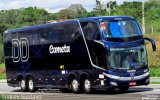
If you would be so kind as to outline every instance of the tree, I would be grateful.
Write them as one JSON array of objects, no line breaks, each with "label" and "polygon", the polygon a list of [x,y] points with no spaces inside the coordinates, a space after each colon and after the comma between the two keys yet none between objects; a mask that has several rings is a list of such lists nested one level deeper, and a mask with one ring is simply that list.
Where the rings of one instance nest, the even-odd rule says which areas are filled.
[{"label": "tree", "polygon": [[45,23],[47,21],[48,13],[46,10],[35,7],[31,7],[24,9],[22,13],[23,19],[23,21],[28,22],[35,22],[36,24],[41,23]]},{"label": "tree", "polygon": [[6,25],[1,24],[0,27],[0,44],[3,44],[3,37],[2,39],[4,31],[8,29],[7,28]]},{"label": "tree", "polygon": [[50,13],[48,19],[49,20],[58,20],[59,18],[58,17],[58,13]]},{"label": "tree", "polygon": [[5,25],[1,24],[0,27],[0,63],[4,63],[4,58],[3,45],[3,33],[7,28]]},{"label": "tree", "polygon": [[121,13],[118,14],[122,15],[129,16],[135,17],[133,18],[140,19],[142,16],[142,2],[138,2],[134,1],[135,2],[124,2],[122,5],[118,6],[116,10]]},{"label": "tree", "polygon": [[73,19],[77,17],[77,15],[76,11],[68,9],[63,9],[58,12],[59,19]]},{"label": "tree", "polygon": [[159,17],[160,13],[160,8],[159,4],[160,6],[160,1],[158,0],[149,0],[149,1],[145,3],[145,9],[146,23],[146,32],[149,33],[156,33],[160,32],[159,24],[160,22],[160,15]]},{"label": "tree", "polygon": [[87,17],[86,13],[87,13],[86,9],[80,4],[73,4],[75,5],[71,5],[68,9],[75,11],[77,19],[78,18]]},{"label": "tree", "polygon": [[118,5],[117,5],[116,1],[110,1],[108,2],[107,2],[106,6],[108,10],[110,16],[111,14],[112,16],[112,13],[116,12],[114,11]]},{"label": "tree", "polygon": [[106,14],[106,11],[105,4],[103,4],[98,0],[96,0],[96,7],[92,9],[94,10],[90,12],[92,13],[91,14],[94,16],[102,16]]},{"label": "tree", "polygon": [[85,8],[80,4],[76,4],[72,5],[68,8],[60,10],[58,13],[59,19],[71,19],[78,18],[87,17],[87,12]]}]

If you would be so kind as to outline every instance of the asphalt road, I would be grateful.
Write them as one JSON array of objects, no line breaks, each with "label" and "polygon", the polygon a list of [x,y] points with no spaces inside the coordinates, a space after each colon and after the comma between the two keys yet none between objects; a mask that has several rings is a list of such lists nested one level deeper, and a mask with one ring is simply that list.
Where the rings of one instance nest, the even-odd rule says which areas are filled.
[{"label": "asphalt road", "polygon": [[160,85],[153,85],[144,86],[132,87],[125,93],[121,93],[117,90],[115,90],[115,92],[97,91],[91,94],[72,94],[74,93],[67,91],[69,92],[62,92],[57,89],[52,89],[54,90],[48,89],[50,90],[42,89],[40,90],[35,92],[35,93],[26,92],[22,92],[21,93],[20,88],[15,88],[7,86],[6,82],[5,81],[3,82],[0,81],[0,100],[2,99],[3,100],[13,99],[16,100],[160,100]]}]

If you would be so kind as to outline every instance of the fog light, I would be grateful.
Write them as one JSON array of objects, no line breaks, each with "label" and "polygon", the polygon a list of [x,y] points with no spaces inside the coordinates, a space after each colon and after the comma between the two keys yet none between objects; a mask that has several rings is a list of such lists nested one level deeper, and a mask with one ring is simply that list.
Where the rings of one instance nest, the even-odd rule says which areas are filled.
[{"label": "fog light", "polygon": [[114,86],[118,86],[116,82],[112,82],[111,80],[110,84]]}]

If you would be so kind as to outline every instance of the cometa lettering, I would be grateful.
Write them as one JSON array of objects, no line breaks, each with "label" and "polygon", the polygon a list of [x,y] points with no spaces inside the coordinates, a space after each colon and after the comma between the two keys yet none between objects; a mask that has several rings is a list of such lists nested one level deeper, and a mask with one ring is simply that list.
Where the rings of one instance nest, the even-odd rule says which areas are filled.
[{"label": "cometa lettering", "polygon": [[50,45],[49,50],[49,51],[51,54],[56,53],[70,53],[70,46],[67,46],[65,45],[61,47],[55,47],[52,45]]}]

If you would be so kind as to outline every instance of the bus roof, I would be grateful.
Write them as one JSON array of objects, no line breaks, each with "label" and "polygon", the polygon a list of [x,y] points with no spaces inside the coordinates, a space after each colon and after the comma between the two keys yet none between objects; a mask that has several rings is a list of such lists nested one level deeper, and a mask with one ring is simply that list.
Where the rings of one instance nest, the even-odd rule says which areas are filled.
[{"label": "bus roof", "polygon": [[69,21],[59,22],[54,23],[40,24],[38,25],[28,26],[20,28],[7,30],[4,32],[4,34],[7,33],[17,32],[30,30],[33,29],[37,29],[47,27],[53,26],[59,24],[57,25],[68,23],[76,21],[74,20],[67,20]]},{"label": "bus roof", "polygon": [[[27,30],[36,29],[44,27],[48,27],[53,26],[59,24],[60,25],[61,24],[65,24],[73,22],[75,22],[76,19],[72,19],[74,20],[63,21],[65,22],[60,22],[52,23],[42,24],[31,26],[29,26],[21,28],[14,29],[8,30],[5,31],[4,34],[7,33],[9,33],[12,32],[10,33],[14,32],[27,31]],[[94,20],[95,21],[106,19],[104,20],[116,20],[120,19],[118,20],[123,19],[134,19],[132,17],[126,16],[102,16],[100,17],[93,17],[83,18],[79,18],[80,21]]]},{"label": "bus roof", "polygon": [[128,16],[102,16],[98,17],[94,17],[82,18],[78,19],[81,20],[96,20],[96,21],[101,19],[104,20],[102,19],[109,20],[116,20],[120,19],[118,20],[123,19],[134,19],[132,17]]}]

